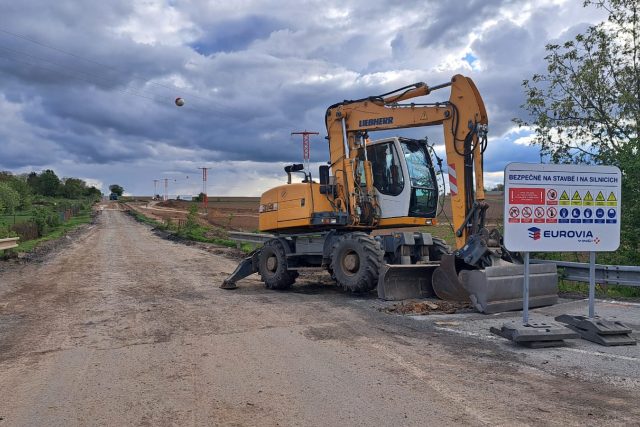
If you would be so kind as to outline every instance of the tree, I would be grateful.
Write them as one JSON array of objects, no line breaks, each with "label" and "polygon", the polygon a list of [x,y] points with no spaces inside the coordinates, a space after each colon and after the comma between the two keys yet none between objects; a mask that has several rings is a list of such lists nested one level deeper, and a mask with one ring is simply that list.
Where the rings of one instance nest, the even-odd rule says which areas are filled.
[{"label": "tree", "polygon": [[88,198],[92,200],[98,201],[100,200],[102,196],[102,192],[97,188],[94,186],[90,186],[92,187],[85,188],[83,195]]},{"label": "tree", "polygon": [[553,163],[583,163],[615,165],[621,169],[623,178],[622,197],[622,248],[628,262],[640,262],[640,193],[639,126],[640,108],[640,8],[634,0],[586,0],[583,5],[605,9],[609,13],[607,21],[591,27],[585,32],[562,44],[550,44],[546,46],[547,73],[533,75],[531,79],[523,82],[526,98],[523,108],[531,115],[529,120],[514,120],[522,126],[531,126],[534,131],[534,141]]},{"label": "tree", "polygon": [[109,190],[113,193],[119,196],[119,197],[123,195],[124,189],[124,188],[119,185],[115,184],[113,184],[109,186]]},{"label": "tree", "polygon": [[0,204],[2,207],[5,214],[10,215],[14,214],[16,209],[20,203],[20,194],[11,187],[8,183],[4,182],[0,182]]},{"label": "tree", "polygon": [[54,197],[58,195],[60,190],[61,185],[60,180],[53,170],[48,169],[42,172],[37,178],[36,188],[37,188],[36,192],[44,196]]},{"label": "tree", "polygon": [[32,196],[32,192],[30,187],[27,182],[27,178],[26,175],[15,176],[10,172],[4,171],[0,173],[0,182],[3,182],[7,184],[14,190],[18,193],[19,197],[19,203],[16,209],[24,210],[28,210],[31,206]]},{"label": "tree", "polygon": [[63,197],[70,199],[77,199],[81,198],[86,187],[86,183],[82,180],[77,178],[63,178],[63,184],[61,188],[61,193]]}]

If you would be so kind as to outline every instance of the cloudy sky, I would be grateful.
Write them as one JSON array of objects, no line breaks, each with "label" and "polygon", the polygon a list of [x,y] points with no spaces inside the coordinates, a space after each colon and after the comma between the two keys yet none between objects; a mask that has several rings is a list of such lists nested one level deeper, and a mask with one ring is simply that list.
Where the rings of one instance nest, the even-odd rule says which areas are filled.
[{"label": "cloudy sky", "polygon": [[[84,0],[26,0],[1,2],[0,11],[0,169],[16,173],[54,169],[60,177],[76,176],[98,185],[121,184],[129,194],[152,194],[155,180],[168,178],[170,194],[198,194],[202,185],[198,167],[209,166],[209,195],[255,195],[284,181],[283,164],[302,161],[300,137],[290,137],[291,132],[305,129],[322,132],[312,142],[312,161],[327,161],[324,122],[325,107],[338,101],[379,94],[420,80],[432,85],[447,81],[457,72],[473,77],[487,105],[490,123],[490,142],[485,159],[487,187],[502,181],[502,170],[509,161],[539,161],[539,149],[529,146],[528,131],[514,127],[511,118],[523,115],[521,81],[544,69],[544,45],[552,40],[565,40],[605,17],[600,10],[582,8],[582,0],[428,0],[380,1],[372,0],[310,1],[292,0],[250,1],[111,0],[104,2]],[[410,137],[428,137],[439,146],[443,140],[439,128],[395,132]],[[446,90],[432,94],[432,100],[446,100]],[[178,109],[173,102],[176,97],[184,97],[186,105]]]}]

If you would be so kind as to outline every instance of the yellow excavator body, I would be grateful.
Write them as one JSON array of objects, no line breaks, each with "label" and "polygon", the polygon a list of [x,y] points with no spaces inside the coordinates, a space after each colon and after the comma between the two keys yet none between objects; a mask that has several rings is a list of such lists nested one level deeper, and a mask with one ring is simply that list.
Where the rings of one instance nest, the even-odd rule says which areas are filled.
[{"label": "yellow excavator body", "polygon": [[[311,229],[323,224],[314,224],[314,218],[319,217],[318,213],[333,211],[330,201],[320,191],[319,183],[308,182],[310,183],[295,183],[274,187],[262,194],[260,202],[259,215],[259,230],[272,233],[295,229]],[[326,224],[331,225],[330,221]]]},{"label": "yellow excavator body", "polygon": [[[258,271],[268,288],[285,289],[294,283],[299,270],[318,267],[327,269],[341,287],[354,292],[367,291],[377,287],[380,298],[397,299],[436,295],[443,299],[471,302],[481,312],[495,312],[521,308],[523,267],[518,254],[509,253],[502,244],[502,237],[497,229],[490,230],[485,217],[489,205],[484,201],[483,158],[487,146],[488,116],[482,99],[473,81],[463,75],[456,75],[448,82],[431,87],[423,83],[416,83],[381,95],[339,102],[327,108],[325,119],[329,149],[329,163],[319,167],[317,181],[302,164],[287,165],[288,183],[268,190],[261,196],[259,221],[260,231],[274,234],[273,238],[244,261],[223,284],[223,288],[234,288],[236,281]],[[395,137],[372,141],[368,134],[379,131],[440,125],[443,133],[455,245],[453,250],[443,241],[427,232],[424,227],[436,224],[440,182],[436,179],[435,157],[444,181],[443,165],[432,144],[425,140]],[[553,304],[557,299],[557,274],[555,266],[532,266],[530,285],[532,307]],[[449,100],[429,103],[402,102],[446,88],[450,89]],[[291,183],[292,173],[303,173],[303,182]],[[380,229],[404,229],[385,234]]]}]

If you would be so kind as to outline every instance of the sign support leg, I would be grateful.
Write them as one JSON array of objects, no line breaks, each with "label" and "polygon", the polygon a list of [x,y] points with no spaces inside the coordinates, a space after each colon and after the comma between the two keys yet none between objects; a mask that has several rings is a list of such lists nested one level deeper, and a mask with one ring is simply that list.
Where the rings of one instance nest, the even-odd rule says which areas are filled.
[{"label": "sign support leg", "polygon": [[571,329],[577,332],[584,339],[606,346],[631,345],[636,345],[637,341],[631,337],[632,330],[628,326],[621,322],[616,320],[608,320],[596,316],[595,311],[595,270],[596,252],[591,251],[589,255],[589,288],[588,311],[588,318],[584,316],[564,314],[556,317],[555,320],[564,323]]},{"label": "sign support leg", "polygon": [[564,339],[578,338],[578,334],[562,326],[556,324],[543,322],[529,322],[529,302],[530,268],[530,252],[523,252],[524,264],[523,297],[523,312],[522,325],[518,325],[516,320],[503,324],[502,328],[491,327],[490,332],[512,341],[517,344],[533,348],[555,347],[564,345]]},{"label": "sign support leg", "polygon": [[530,261],[529,252],[524,252],[524,270],[523,293],[523,325],[528,325],[529,321],[529,287]]},{"label": "sign support leg", "polygon": [[589,258],[589,318],[592,319],[595,317],[595,265],[596,253],[592,251]]}]

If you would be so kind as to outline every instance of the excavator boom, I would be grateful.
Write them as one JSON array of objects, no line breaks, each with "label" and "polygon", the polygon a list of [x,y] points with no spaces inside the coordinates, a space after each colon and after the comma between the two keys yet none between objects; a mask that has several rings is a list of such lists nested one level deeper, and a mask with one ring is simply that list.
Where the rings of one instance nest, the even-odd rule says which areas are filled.
[{"label": "excavator boom", "polygon": [[[487,145],[488,117],[484,103],[475,84],[470,78],[456,74],[449,82],[431,87],[424,83],[417,83],[380,96],[335,104],[327,110],[326,119],[331,151],[331,163],[339,188],[347,189],[355,186],[350,179],[361,152],[367,153],[366,142],[370,132],[394,129],[442,125],[445,148],[456,248],[454,254],[442,254],[439,266],[386,264],[379,274],[378,291],[380,297],[390,299],[436,295],[443,299],[472,302],[479,311],[487,312],[521,308],[524,270],[502,246],[501,236],[487,231],[485,216],[488,205],[484,200],[483,156]],[[548,305],[557,301],[557,275],[554,267],[540,267],[532,277],[532,305]],[[373,228],[421,226],[416,218],[411,216],[387,218],[382,215],[367,225]],[[400,102],[427,95],[444,88],[450,88],[449,101],[426,104]],[[371,166],[365,156],[364,167],[367,199],[379,203],[379,198],[373,197],[375,183],[369,179]],[[358,209],[358,196],[346,190],[339,193],[352,212]]]}]

